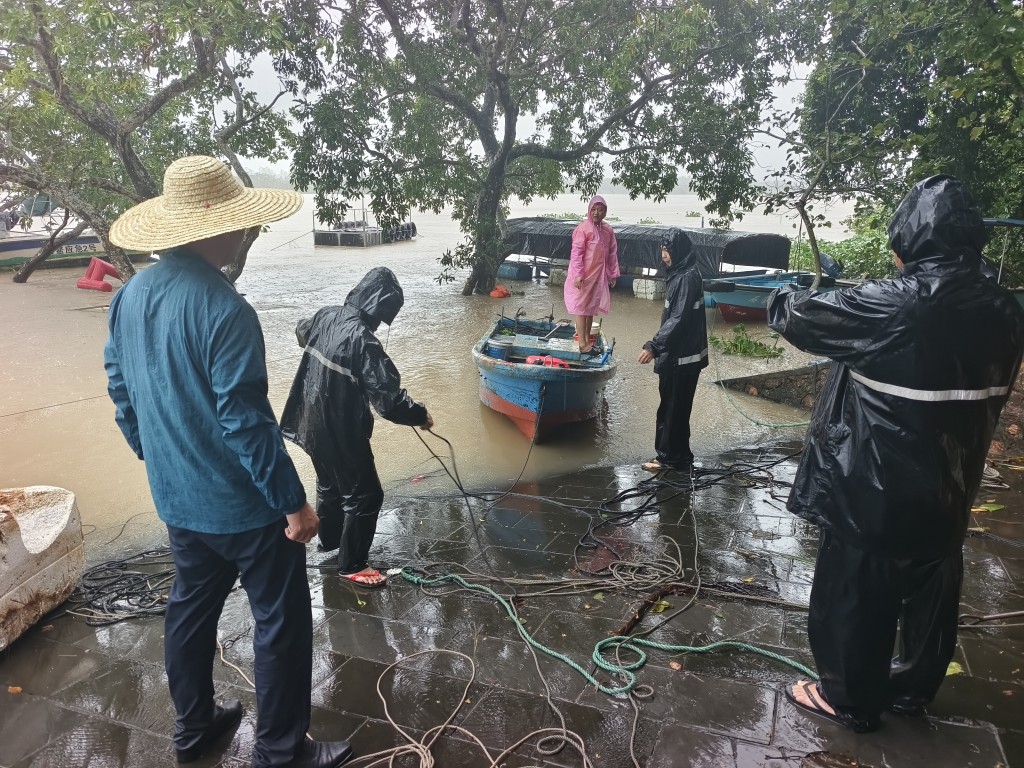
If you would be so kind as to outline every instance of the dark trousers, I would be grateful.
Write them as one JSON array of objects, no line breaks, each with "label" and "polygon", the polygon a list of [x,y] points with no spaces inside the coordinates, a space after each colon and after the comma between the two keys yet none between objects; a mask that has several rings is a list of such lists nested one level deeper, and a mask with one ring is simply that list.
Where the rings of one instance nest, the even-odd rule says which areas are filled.
[{"label": "dark trousers", "polygon": [[[869,553],[846,544],[823,532],[811,591],[808,635],[825,698],[833,707],[866,722],[873,722],[890,702],[924,705],[933,699],[943,681],[956,645],[959,598],[963,572],[962,553],[929,560],[902,560]],[[899,646],[896,658],[892,657],[899,627]]]},{"label": "dark trousers", "polygon": [[690,419],[694,397],[699,377],[699,371],[694,373],[681,373],[670,371],[659,375],[659,385],[660,401],[656,417],[655,449],[658,461],[664,465],[686,470],[690,469],[694,458],[690,448]]},{"label": "dark trousers", "polygon": [[257,717],[252,766],[278,766],[291,762],[309,727],[312,665],[312,628],[311,601],[305,562],[305,547],[284,537],[285,520],[266,527],[237,534],[205,534],[167,526],[176,572],[165,615],[165,665],[172,699],[177,713],[174,742],[177,749],[193,747],[212,721],[215,706],[212,670],[217,642],[217,626],[225,601],[239,574],[255,620],[253,644]]},{"label": "dark trousers", "polygon": [[329,551],[340,547],[338,559],[339,569],[342,573],[354,573],[368,567],[368,557],[375,533],[378,517],[384,501],[384,493],[370,452],[369,460],[350,464],[343,473],[314,461],[317,478],[317,513],[320,520],[319,536],[322,548]]}]

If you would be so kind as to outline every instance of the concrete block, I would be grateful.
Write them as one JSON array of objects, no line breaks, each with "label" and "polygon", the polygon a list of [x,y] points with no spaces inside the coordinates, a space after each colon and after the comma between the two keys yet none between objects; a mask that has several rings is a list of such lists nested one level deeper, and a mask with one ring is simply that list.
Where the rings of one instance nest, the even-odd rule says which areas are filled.
[{"label": "concrete block", "polygon": [[559,268],[551,268],[549,275],[549,284],[553,286],[560,286],[565,284],[567,278],[568,270]]},{"label": "concrete block", "polygon": [[0,489],[0,651],[6,648],[44,615],[64,602],[78,584],[85,567],[84,541],[79,513],[74,494],[66,489],[48,486],[31,486],[26,488]]},{"label": "concrete block", "polygon": [[664,280],[636,277],[633,280],[633,292],[636,297],[653,300],[662,300],[665,296],[665,284]]}]

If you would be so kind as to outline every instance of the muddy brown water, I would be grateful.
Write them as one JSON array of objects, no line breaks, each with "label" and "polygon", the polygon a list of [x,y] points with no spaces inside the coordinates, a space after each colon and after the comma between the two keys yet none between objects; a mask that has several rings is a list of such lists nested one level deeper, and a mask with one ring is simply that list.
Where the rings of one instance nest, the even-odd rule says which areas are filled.
[{"label": "muddy brown water", "polygon": [[[407,300],[394,325],[378,331],[413,397],[427,404],[438,432],[454,444],[458,469],[467,487],[503,487],[522,470],[531,446],[509,421],[479,404],[477,373],[469,352],[498,313],[566,317],[561,290],[536,281],[507,283],[516,294],[504,300],[460,296],[461,283],[438,286],[438,255],[459,243],[458,227],[447,214],[416,213],[417,240],[363,249],[313,246],[313,204],[308,196],[305,207],[290,219],[276,224],[255,244],[238,287],[259,313],[266,340],[271,402],[279,414],[301,354],[294,337],[295,322],[324,305],[338,303],[370,267],[383,264],[396,271]],[[75,289],[80,268],[38,271],[25,286],[12,284],[9,273],[0,273],[0,488],[43,484],[74,490],[87,529],[116,533],[130,520],[128,530],[151,530],[156,524],[143,466],[127,448],[113,420],[102,364],[109,294]],[[590,466],[639,462],[653,456],[654,414],[658,404],[657,379],[651,368],[634,362],[643,344],[658,328],[662,305],[616,290],[604,331],[616,341],[617,373],[606,389],[604,413],[594,422],[578,425],[533,448],[523,479],[532,481]],[[782,358],[768,362],[711,354],[711,365],[703,374],[694,407],[692,447],[698,456],[710,457],[731,447],[799,437],[803,428],[771,426],[803,422],[807,413],[723,390],[712,383],[717,377],[801,366],[810,358],[789,347]],[[446,478],[419,478],[437,472],[439,467],[411,430],[378,419],[373,440],[379,471],[389,493],[452,487]],[[693,196],[674,196],[660,206],[609,194],[609,213],[629,223],[650,216],[664,223],[699,224],[684,214],[700,207]],[[568,196],[512,210],[512,216],[584,209],[584,204]],[[791,222],[776,216],[744,220],[741,228],[792,234]],[[310,493],[316,482],[310,463],[299,449],[290,449]],[[730,327],[709,311],[710,332],[724,335]],[[755,336],[767,333],[763,325],[747,325]],[[436,452],[446,452],[446,445],[428,437]]]}]

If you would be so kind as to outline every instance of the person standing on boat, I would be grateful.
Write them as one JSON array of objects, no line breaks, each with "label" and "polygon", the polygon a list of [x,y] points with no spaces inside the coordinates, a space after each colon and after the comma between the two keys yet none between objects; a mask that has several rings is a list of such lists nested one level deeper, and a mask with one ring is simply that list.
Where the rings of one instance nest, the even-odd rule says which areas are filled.
[{"label": "person standing on boat", "polygon": [[217,645],[217,627],[225,601],[239,577],[255,619],[254,648],[256,712],[251,768],[337,768],[353,756],[348,741],[314,742],[307,735],[311,717],[312,619],[305,546],[317,533],[317,519],[289,455],[270,404],[264,342],[257,314],[221,271],[236,258],[247,229],[282,219],[301,208],[302,196],[291,191],[244,188],[220,159],[195,155],[177,160],[166,169],[162,195],[133,206],[113,223],[108,236],[117,246],[162,254],[160,260],[123,285],[110,303],[104,362],[117,423],[132,450],[144,461],[157,514],[166,525],[176,573],[166,607],[164,642],[167,680],[176,713],[173,742],[178,763],[195,762],[232,731],[242,719],[242,704],[236,699],[215,705],[212,671]]},{"label": "person standing on boat", "polygon": [[398,424],[430,429],[434,424],[425,406],[412,400],[402,386],[400,374],[374,333],[381,323],[392,324],[404,302],[403,292],[394,273],[383,266],[369,271],[349,293],[343,306],[327,306],[297,325],[296,336],[304,352],[281,418],[284,436],[298,445],[311,457],[317,476],[317,485],[320,549],[328,552],[339,548],[338,565],[342,578],[362,588],[384,587],[387,577],[369,565],[368,558],[384,496],[370,444],[374,421],[370,405],[384,418]]},{"label": "person standing on boat", "polygon": [[612,227],[604,221],[607,211],[605,199],[599,195],[593,197],[588,206],[587,218],[576,227],[573,233],[568,274],[564,287],[564,299],[568,312],[576,317],[576,337],[581,353],[590,352],[596,339],[592,337],[593,319],[595,315],[607,315],[610,310],[610,288],[614,286],[620,274],[616,237]]},{"label": "person standing on boat", "polygon": [[900,203],[887,229],[899,276],[828,293],[786,288],[773,292],[768,301],[769,325],[799,349],[834,360],[816,404],[787,508],[822,529],[810,599],[808,636],[821,681],[800,681],[787,688],[787,697],[803,710],[861,732],[877,729],[884,708],[905,716],[920,715],[939,690],[956,647],[959,597],[963,573],[963,544],[996,423],[1018,373],[1024,341],[1024,313],[1013,297],[982,272],[981,251],[987,237],[982,217],[965,185],[950,176],[936,176],[917,183]]},{"label": "person standing on boat", "polygon": [[661,244],[661,256],[666,272],[666,299],[660,328],[652,340],[645,343],[638,359],[641,364],[653,363],[659,378],[660,403],[657,411],[655,439],[656,457],[642,465],[646,471],[659,471],[663,469],[691,470],[694,458],[690,446],[690,418],[700,371],[708,365],[708,342],[703,293],[703,283],[689,239],[681,230],[673,229],[667,232]]}]

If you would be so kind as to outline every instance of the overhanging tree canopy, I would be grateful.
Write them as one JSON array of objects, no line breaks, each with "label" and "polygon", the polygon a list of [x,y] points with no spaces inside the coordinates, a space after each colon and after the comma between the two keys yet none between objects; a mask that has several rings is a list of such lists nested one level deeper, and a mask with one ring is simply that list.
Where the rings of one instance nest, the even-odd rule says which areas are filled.
[{"label": "overhanging tree canopy", "polygon": [[[193,153],[218,154],[228,159],[245,182],[247,178],[235,153],[280,158],[280,137],[288,131],[283,118],[241,86],[254,54],[284,45],[282,17],[271,3],[258,5],[240,0],[204,4],[194,0],[13,0],[5,5],[0,34],[0,102],[3,106],[0,130],[0,182],[9,188],[44,192],[65,203],[82,222],[95,229],[125,280],[135,273],[128,259],[106,238],[110,223],[127,206],[159,194],[163,170],[174,158]],[[237,277],[253,235],[232,270]],[[218,115],[218,105],[230,101],[228,113]]]},{"label": "overhanging tree canopy", "polygon": [[763,0],[711,0],[654,5],[628,0],[361,0],[331,4],[305,24],[319,23],[320,36],[303,42],[302,54],[284,61],[281,69],[303,85],[306,97],[298,112],[305,125],[294,156],[293,182],[314,191],[320,218],[335,224],[345,215],[344,198],[369,193],[371,209],[383,226],[393,226],[414,206],[435,211],[450,205],[468,240],[441,260],[446,268],[474,265],[464,292],[491,290],[502,255],[504,207],[511,194],[527,200],[568,190],[585,195],[596,190],[605,172],[601,157],[609,157],[612,179],[634,194],[662,199],[678,185],[678,168],[684,168],[695,192],[708,201],[708,210],[727,218],[737,205],[752,206],[755,194],[747,141],[773,84],[773,67],[785,58],[784,47],[801,20],[788,17],[784,4]]}]

